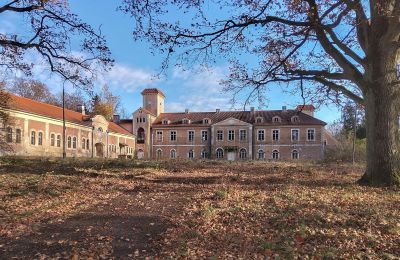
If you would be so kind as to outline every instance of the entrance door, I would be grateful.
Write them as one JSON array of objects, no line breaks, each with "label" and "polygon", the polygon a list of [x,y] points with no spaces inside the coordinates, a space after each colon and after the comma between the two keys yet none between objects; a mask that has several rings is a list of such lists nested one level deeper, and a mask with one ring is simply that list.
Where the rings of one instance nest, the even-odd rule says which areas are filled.
[{"label": "entrance door", "polygon": [[141,149],[139,149],[137,153],[137,158],[139,159],[143,159],[144,157],[144,151]]},{"label": "entrance door", "polygon": [[230,161],[234,161],[236,158],[236,152],[228,152],[227,155],[227,159]]},{"label": "entrance door", "polygon": [[96,157],[102,157],[100,158],[104,157],[103,144],[101,143],[96,143],[95,145]]}]

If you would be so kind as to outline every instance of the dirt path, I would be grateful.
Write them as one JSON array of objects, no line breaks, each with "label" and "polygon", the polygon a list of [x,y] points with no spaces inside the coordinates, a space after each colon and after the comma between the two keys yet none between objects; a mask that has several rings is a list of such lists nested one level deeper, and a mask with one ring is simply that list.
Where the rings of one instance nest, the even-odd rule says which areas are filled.
[{"label": "dirt path", "polygon": [[[112,257],[118,259],[143,258],[147,256],[154,256],[160,249],[157,242],[161,238],[161,234],[175,225],[169,221],[171,214],[179,214],[190,200],[191,195],[194,191],[176,188],[166,183],[161,179],[157,179],[150,181],[144,181],[132,189],[123,190],[121,195],[109,201],[105,201],[64,220],[57,221],[51,224],[43,223],[30,235],[6,241],[0,237],[1,248],[0,253],[1,259],[9,259],[13,258],[20,259],[60,258],[77,259],[90,257],[99,258],[108,258]],[[168,196],[166,196],[165,190],[168,190]]]}]

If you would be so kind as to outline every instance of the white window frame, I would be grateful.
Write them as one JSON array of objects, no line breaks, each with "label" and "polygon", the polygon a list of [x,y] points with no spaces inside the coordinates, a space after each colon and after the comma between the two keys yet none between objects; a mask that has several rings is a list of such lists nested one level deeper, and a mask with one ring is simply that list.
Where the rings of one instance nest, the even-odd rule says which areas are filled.
[{"label": "white window frame", "polygon": [[[296,142],[300,141],[300,129],[296,128],[295,129],[291,129],[291,140],[292,142],[296,141]],[[293,137],[293,131],[298,131],[297,138],[297,140],[294,140]]]},{"label": "white window frame", "polygon": [[57,134],[56,137],[56,145],[54,146],[58,147],[61,147],[62,139],[62,138],[61,134]]},{"label": "white window frame", "polygon": [[[156,130],[156,141],[159,142],[163,142],[163,131],[161,130]],[[159,133],[161,133],[161,139],[159,139]]]},{"label": "white window frame", "polygon": [[[243,148],[239,149],[239,157],[242,161],[243,160],[247,159],[247,149]],[[243,159],[242,156],[242,151],[246,152],[245,153],[245,157]]]},{"label": "white window frame", "polygon": [[[265,141],[266,140],[265,137],[265,131],[266,133],[265,129],[258,129],[257,132],[257,140],[260,141]],[[263,133],[263,139],[260,139],[260,134],[261,130]]]},{"label": "white window frame", "polygon": [[[274,123],[278,123],[281,122],[281,117],[277,116],[275,116],[272,118],[272,122]],[[279,119],[277,121],[274,119]]]},{"label": "white window frame", "polygon": [[[170,133],[170,141],[172,142],[176,142],[177,140],[177,131],[175,130],[171,130]],[[175,134],[174,137],[175,135],[175,140],[172,139],[173,134],[171,133],[175,133]]]},{"label": "white window frame", "polygon": [[[31,130],[30,133],[30,145],[36,145],[37,137],[36,132],[35,130]],[[32,144],[32,140],[34,141]]]},{"label": "white window frame", "polygon": [[[271,139],[273,142],[280,141],[280,129],[271,129]],[[278,131],[278,139],[274,139],[274,131]]]},{"label": "white window frame", "polygon": [[[202,129],[201,134],[202,141],[208,141],[208,130],[203,130]],[[205,136],[206,138],[203,137]],[[205,135],[204,134],[205,132]]]},{"label": "white window frame", "polygon": [[235,141],[235,130],[233,129],[228,129],[228,136],[227,140],[233,142],[231,141]]},{"label": "white window frame", "polygon": [[[239,140],[242,141],[247,141],[247,129],[239,129]],[[242,139],[242,132],[246,133],[244,135],[244,139]]]},{"label": "white window frame", "polygon": [[[215,150],[216,158],[219,159],[223,159],[224,157],[224,152],[223,148],[219,147]],[[222,157],[218,157],[218,150],[221,150],[222,152]]]},{"label": "white window frame", "polygon": [[[223,141],[224,139],[224,131],[220,129],[218,131],[217,129],[216,140],[219,141]],[[223,138],[219,139],[219,131],[221,133],[221,137]]]},{"label": "white window frame", "polygon": [[[306,140],[310,142],[316,141],[316,132],[315,128],[307,128],[306,136]],[[313,138],[311,141],[309,138],[309,130],[313,130],[314,134],[313,132]]]},{"label": "white window frame", "polygon": [[[271,159],[277,160],[280,159],[280,153],[278,149],[274,149],[273,151],[272,149],[271,155]],[[276,158],[274,158],[274,151],[277,151],[278,157]]]},{"label": "white window frame", "polygon": [[298,123],[300,121],[299,116],[296,115],[291,117],[291,122],[294,123]]},{"label": "white window frame", "polygon": [[[188,130],[187,133],[187,138],[188,142],[194,142],[195,140],[195,130]],[[193,137],[191,141],[190,139],[190,133],[193,133]]]},{"label": "white window frame", "polygon": [[[176,159],[177,158],[177,154],[176,149],[171,149],[170,152],[170,158],[172,159]],[[174,156],[172,156],[172,152],[174,151]]]},{"label": "white window frame", "polygon": [[[291,152],[291,158],[294,160],[298,160],[300,158],[300,154],[298,149],[293,149]],[[295,150],[297,154],[297,158],[294,158],[294,155],[293,157]]]},{"label": "white window frame", "polygon": [[[265,151],[263,149],[259,149],[257,152],[257,159],[260,160],[264,160],[265,158]],[[259,154],[260,156],[260,152],[261,150],[263,154],[262,158],[260,158]]]},{"label": "white window frame", "polygon": [[258,116],[260,117],[256,117],[255,122],[258,123],[263,123],[263,117]]}]

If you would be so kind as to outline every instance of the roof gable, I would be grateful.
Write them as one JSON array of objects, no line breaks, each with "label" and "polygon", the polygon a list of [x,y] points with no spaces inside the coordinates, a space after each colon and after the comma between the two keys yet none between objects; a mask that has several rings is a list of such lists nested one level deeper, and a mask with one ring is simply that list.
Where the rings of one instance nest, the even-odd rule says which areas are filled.
[{"label": "roof gable", "polygon": [[213,124],[211,125],[218,126],[250,126],[251,124],[232,117],[229,118]]}]

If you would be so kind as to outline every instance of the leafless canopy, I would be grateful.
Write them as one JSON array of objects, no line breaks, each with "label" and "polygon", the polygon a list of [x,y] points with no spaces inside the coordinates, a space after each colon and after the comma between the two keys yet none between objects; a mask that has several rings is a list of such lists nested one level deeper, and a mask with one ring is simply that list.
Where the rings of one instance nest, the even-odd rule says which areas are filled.
[{"label": "leafless canopy", "polygon": [[[363,103],[363,94],[369,84],[365,71],[370,70],[368,56],[374,47],[369,40],[373,37],[384,37],[391,39],[392,45],[386,47],[400,49],[400,0],[379,1],[347,0],[218,0],[211,1],[199,0],[124,0],[122,10],[131,15],[135,21],[134,36],[138,39],[145,37],[151,41],[156,49],[160,49],[166,56],[165,67],[172,54],[176,55],[178,62],[211,62],[216,56],[231,59],[231,73],[224,83],[227,89],[237,93],[249,87],[251,95],[258,95],[271,84],[295,82],[307,97],[320,100],[328,98],[333,101],[340,101],[344,95],[359,103]],[[378,28],[379,24],[372,21],[381,19],[380,15],[393,18],[385,28]],[[185,16],[191,16],[190,22],[183,22]],[[246,60],[241,54],[252,57]]]},{"label": "leafless canopy", "polygon": [[108,69],[113,62],[110,57],[110,53],[103,35],[95,30],[89,25],[81,21],[77,16],[69,11],[68,0],[10,0],[6,1],[1,1],[0,10],[0,18],[12,14],[22,21],[28,28],[18,28],[16,32],[0,32],[0,66],[7,71],[21,71],[28,75],[32,72],[35,61],[32,61],[33,54],[37,54],[44,62],[49,69],[74,85],[82,87],[90,86],[94,73],[98,69]]}]

